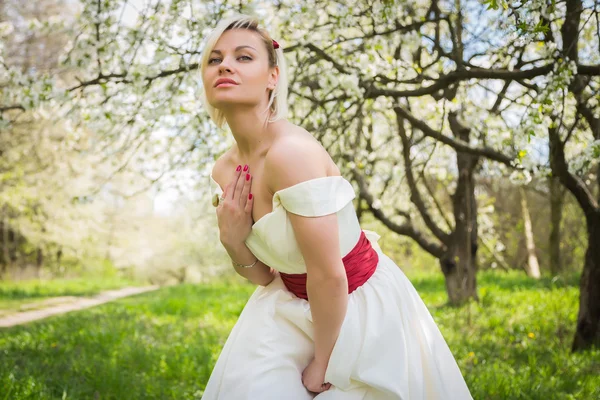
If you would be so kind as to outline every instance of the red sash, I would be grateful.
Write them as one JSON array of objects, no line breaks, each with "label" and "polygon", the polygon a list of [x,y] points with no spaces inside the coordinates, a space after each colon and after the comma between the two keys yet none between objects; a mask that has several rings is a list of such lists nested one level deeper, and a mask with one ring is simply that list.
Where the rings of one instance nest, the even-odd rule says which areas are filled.
[{"label": "red sash", "polygon": [[[361,230],[360,238],[355,246],[342,260],[345,267],[348,281],[348,294],[352,293],[355,289],[363,285],[374,273],[378,264],[379,257],[376,251],[371,245],[364,232]],[[308,300],[306,286],[307,274],[287,274],[280,271],[280,276],[288,290],[298,297]]]}]

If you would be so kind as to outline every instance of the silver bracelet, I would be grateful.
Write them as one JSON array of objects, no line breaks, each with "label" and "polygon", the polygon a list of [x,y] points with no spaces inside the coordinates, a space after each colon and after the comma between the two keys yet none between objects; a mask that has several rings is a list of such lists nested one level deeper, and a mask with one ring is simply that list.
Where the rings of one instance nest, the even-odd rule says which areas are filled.
[{"label": "silver bracelet", "polygon": [[251,264],[250,265],[246,265],[240,264],[232,260],[231,259],[232,264],[235,268],[235,266],[242,268],[250,268],[254,266],[258,261],[258,259]]}]

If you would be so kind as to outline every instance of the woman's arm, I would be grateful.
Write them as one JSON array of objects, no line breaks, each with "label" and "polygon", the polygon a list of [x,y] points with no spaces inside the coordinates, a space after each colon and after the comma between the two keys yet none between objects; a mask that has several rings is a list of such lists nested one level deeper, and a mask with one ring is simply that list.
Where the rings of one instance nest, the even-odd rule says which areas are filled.
[{"label": "woman's arm", "polygon": [[[327,366],[329,359],[338,336],[347,310],[348,296],[348,283],[344,266],[340,257],[336,214],[315,218],[309,218],[290,214],[290,220],[307,267],[307,294],[309,298],[314,330],[315,360]],[[303,219],[312,219],[312,221],[303,221]]]},{"label": "woman's arm", "polygon": [[[288,212],[289,219],[297,242],[304,259],[307,271],[307,290],[313,319],[315,350],[315,360],[326,367],[338,336],[347,310],[348,292],[347,276],[340,254],[337,213],[316,217],[307,217]],[[327,176],[327,166],[331,164],[331,159],[323,147],[314,139],[293,135],[280,140],[272,146],[265,160],[265,170],[271,171],[268,178],[272,190],[276,191],[310,179]]]},{"label": "woman's arm", "polygon": [[[233,266],[237,273],[255,284],[265,286],[272,282],[277,273],[274,270],[260,261],[256,261],[256,258],[246,245],[244,240],[241,237],[233,238],[228,237],[225,242],[221,237],[221,243],[229,255],[232,260],[243,265],[249,265],[256,262],[252,268],[246,268]],[[233,173],[234,168],[228,160],[228,153],[226,153],[216,161],[212,171],[213,179],[218,178],[217,184],[222,178],[225,182],[225,177],[221,177],[228,165]],[[245,183],[250,194],[251,192],[251,181]],[[234,176],[240,177],[241,172],[236,171]],[[236,187],[232,186],[229,190],[236,191]],[[246,192],[242,191],[240,195],[247,196]],[[231,180],[232,183],[239,182]],[[248,219],[251,220],[251,213]]]},{"label": "woman's arm", "polygon": [[[234,268],[238,274],[255,284],[265,286],[272,282],[275,277],[275,271],[271,268],[258,260],[254,266],[250,268],[245,268],[234,266]],[[245,265],[250,265],[257,259],[248,248],[244,242],[237,246],[228,246],[222,243],[231,259],[238,263]]]}]

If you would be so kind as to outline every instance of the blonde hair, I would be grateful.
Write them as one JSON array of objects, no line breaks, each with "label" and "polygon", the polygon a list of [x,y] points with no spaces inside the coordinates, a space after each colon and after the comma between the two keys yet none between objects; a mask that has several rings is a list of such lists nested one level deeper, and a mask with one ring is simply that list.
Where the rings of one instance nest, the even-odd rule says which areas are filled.
[{"label": "blonde hair", "polygon": [[[206,38],[200,63],[201,76],[203,75],[204,69],[208,64],[209,57],[217,41],[225,31],[233,29],[245,29],[256,32],[261,38],[267,50],[270,68],[277,66],[279,67],[279,76],[275,88],[271,91],[268,105],[264,112],[271,110],[272,116],[267,122],[272,122],[286,117],[288,110],[287,100],[288,88],[288,81],[285,60],[282,48],[274,49],[273,44],[273,40],[265,29],[259,27],[258,19],[254,17],[242,14],[236,14],[220,21],[215,28]],[[215,123],[220,129],[227,123],[223,113],[209,104],[206,97],[206,90],[203,86],[202,97],[202,102],[210,117]]]}]

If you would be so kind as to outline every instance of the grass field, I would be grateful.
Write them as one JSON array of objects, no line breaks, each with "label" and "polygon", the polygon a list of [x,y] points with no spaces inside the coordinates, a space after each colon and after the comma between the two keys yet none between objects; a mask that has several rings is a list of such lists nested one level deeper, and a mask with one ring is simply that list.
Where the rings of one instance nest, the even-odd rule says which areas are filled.
[{"label": "grass field", "polygon": [[11,312],[18,311],[20,307],[43,301],[50,298],[68,296],[91,296],[100,293],[101,291],[121,288],[127,286],[139,286],[141,283],[121,278],[74,278],[72,279],[58,279],[50,281],[42,280],[12,281],[0,281],[0,314]]},{"label": "grass field", "polygon": [[[164,288],[159,291],[124,299],[95,308],[0,331],[0,399],[199,399],[210,372],[229,331],[254,288],[242,283],[217,282],[209,285],[183,285]],[[475,399],[600,399],[600,350],[575,355],[569,352],[577,314],[578,291],[576,278],[533,281],[518,273],[486,273],[479,274],[480,302],[454,308],[446,306],[443,278],[437,275],[412,275],[411,279],[430,309],[458,362]]]}]

